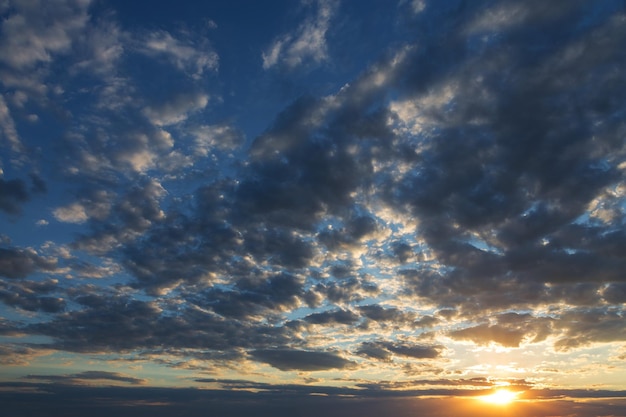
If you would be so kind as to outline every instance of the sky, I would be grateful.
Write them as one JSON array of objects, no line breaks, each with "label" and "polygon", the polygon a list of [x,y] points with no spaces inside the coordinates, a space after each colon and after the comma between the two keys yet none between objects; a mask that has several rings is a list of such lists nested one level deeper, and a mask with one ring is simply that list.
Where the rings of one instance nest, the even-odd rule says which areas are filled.
[{"label": "sky", "polygon": [[[0,403],[15,416],[174,416],[363,416],[626,416],[626,4],[620,0],[278,0],[178,1],[156,0],[0,0]],[[505,386],[517,397],[511,404],[493,404],[483,397]]]}]

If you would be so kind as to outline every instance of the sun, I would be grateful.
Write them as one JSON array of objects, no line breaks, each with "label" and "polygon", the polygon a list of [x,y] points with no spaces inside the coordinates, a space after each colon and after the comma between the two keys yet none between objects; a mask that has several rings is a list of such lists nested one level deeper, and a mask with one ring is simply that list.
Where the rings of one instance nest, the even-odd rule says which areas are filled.
[{"label": "sun", "polygon": [[517,397],[519,393],[517,392],[513,392],[507,389],[498,389],[493,393],[488,395],[480,396],[479,399],[486,402],[496,405],[505,405],[509,404],[514,401]]}]

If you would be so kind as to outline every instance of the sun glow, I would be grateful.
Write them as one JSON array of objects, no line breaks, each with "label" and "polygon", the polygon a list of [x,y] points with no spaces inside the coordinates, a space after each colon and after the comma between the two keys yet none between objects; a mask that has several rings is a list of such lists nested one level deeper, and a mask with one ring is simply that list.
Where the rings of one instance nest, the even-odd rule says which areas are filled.
[{"label": "sun glow", "polygon": [[479,397],[480,400],[496,405],[506,405],[514,401],[517,397],[519,393],[510,391],[507,389],[497,389],[494,393],[487,395]]}]

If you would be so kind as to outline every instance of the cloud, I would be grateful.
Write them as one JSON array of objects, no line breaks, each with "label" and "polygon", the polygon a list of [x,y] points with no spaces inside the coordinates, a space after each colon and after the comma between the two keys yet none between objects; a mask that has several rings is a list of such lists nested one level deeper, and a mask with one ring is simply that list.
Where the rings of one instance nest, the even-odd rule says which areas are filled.
[{"label": "cloud", "polygon": [[[49,2],[43,1],[26,1],[16,0],[9,2],[11,6],[8,13],[4,14],[1,28],[0,47],[0,60],[3,64],[2,73],[4,86],[27,92],[31,98],[42,97],[46,95],[50,89],[45,80],[52,62],[56,57],[69,54],[74,46],[77,36],[86,26],[89,19],[88,11],[91,1],[74,0]],[[18,147],[17,136],[12,134],[13,145]]]},{"label": "cloud", "polygon": [[203,109],[208,104],[209,98],[206,94],[196,93],[194,94],[182,94],[172,98],[172,100],[161,103],[155,107],[148,107],[144,109],[144,114],[149,118],[151,122],[157,126],[165,126],[179,123],[187,119],[189,113]]},{"label": "cloud", "polygon": [[127,40],[129,34],[125,33],[116,22],[106,19],[95,20],[86,29],[80,40],[82,49],[78,57],[78,61],[73,69],[98,75],[110,83],[116,83],[116,72],[124,53],[128,51]]},{"label": "cloud", "polygon": [[20,139],[13,119],[4,97],[0,94],[0,128],[2,131],[2,138],[8,143],[8,147],[14,152],[22,152],[22,144]]},{"label": "cloud", "polygon": [[404,311],[395,307],[385,308],[376,304],[360,306],[358,308],[362,315],[375,322],[389,322],[399,324],[406,324],[413,323],[416,318],[416,314],[409,311]]},{"label": "cloud", "polygon": [[[228,289],[210,289],[195,295],[189,295],[188,299],[200,307],[212,310],[219,315],[233,319],[252,319],[264,317],[267,321],[282,311],[288,311],[299,305],[300,299],[303,295],[303,278],[292,274],[267,275],[254,270],[247,271],[243,269],[238,273],[232,287]],[[246,271],[250,275],[244,275]]]},{"label": "cloud", "polygon": [[318,237],[321,242],[331,250],[340,249],[341,247],[360,246],[361,243],[369,237],[374,238],[373,234],[379,229],[374,218],[367,216],[356,216],[348,220],[344,228],[336,229],[328,229],[321,232]]},{"label": "cloud", "polygon": [[47,280],[40,282],[29,281],[6,283],[0,281],[0,301],[8,306],[15,307],[28,311],[39,311],[47,313],[58,313],[64,311],[66,306],[66,301],[62,298],[57,296],[49,295],[57,290],[57,280]]},{"label": "cloud", "polygon": [[[197,416],[209,408],[216,413],[237,417],[250,415],[269,416],[289,415],[296,408],[301,416],[310,417],[322,415],[333,417],[346,415],[375,416],[390,412],[399,417],[410,417],[418,413],[435,417],[449,415],[451,409],[462,410],[468,417],[481,416],[497,416],[502,410],[489,410],[484,407],[477,407],[475,398],[465,398],[469,391],[458,389],[441,389],[400,391],[369,389],[351,389],[331,387],[257,384],[259,391],[185,388],[153,388],[137,386],[123,386],[93,387],[81,385],[53,384],[42,382],[2,383],[0,396],[6,411],[15,414],[26,411],[32,416],[52,408],[66,415],[75,413],[103,416],[115,413],[121,417],[143,414],[166,416],[177,412]],[[598,415],[621,415],[624,409],[623,391],[561,390],[533,390],[525,392],[524,397],[545,398],[540,408],[524,400],[516,404],[516,415],[523,417],[546,417],[556,415],[576,415],[580,417],[594,417]],[[231,385],[245,387],[245,381],[232,381]],[[489,391],[479,391],[483,395]]]},{"label": "cloud", "polygon": [[[548,43],[553,35],[567,45],[570,27],[545,36],[542,53],[532,60],[523,38],[512,39],[517,55],[511,56],[498,46],[485,45],[476,58],[458,59],[465,47],[457,31],[447,38],[449,48],[437,48],[440,37],[427,38],[424,45],[405,49],[384,59],[335,95],[321,98],[303,97],[291,103],[251,145],[249,158],[231,180],[216,180],[201,187],[190,197],[193,204],[187,211],[177,207],[157,222],[134,228],[122,221],[80,241],[90,247],[119,248],[123,264],[134,277],[133,286],[155,296],[178,292],[197,307],[230,320],[257,320],[261,317],[284,324],[282,315],[303,305],[325,308],[290,324],[296,327],[311,325],[332,329],[349,324],[404,326],[456,325],[447,336],[481,345],[496,343],[509,348],[542,341],[559,332],[546,317],[510,317],[496,312],[563,302],[581,306],[619,297],[622,233],[613,230],[620,215],[609,225],[578,222],[591,202],[622,180],[615,162],[602,162],[606,155],[623,152],[610,128],[599,127],[595,137],[576,121],[578,111],[565,105],[557,114],[541,103],[566,99],[575,80],[584,81],[585,74],[573,70],[585,60],[572,60],[572,79],[565,85],[554,84],[548,64],[563,50]],[[371,339],[356,347],[363,355],[386,360],[393,357],[439,358],[442,351],[434,347]],[[460,318],[422,316],[404,308],[385,308],[374,305],[349,308],[373,295],[406,297],[408,304],[423,300],[430,305],[455,308]],[[365,273],[364,259],[386,249],[397,255],[380,274],[398,278],[387,286]],[[610,43],[603,59],[613,63],[616,43],[597,28],[595,34]],[[488,80],[506,72],[517,75],[498,84]],[[398,89],[398,101],[387,101],[384,91]],[[392,227],[383,221],[383,215],[401,220]],[[462,321],[473,315],[486,319],[484,323]],[[202,134],[220,136],[218,130],[206,128]],[[111,239],[116,245],[102,245],[98,237]],[[614,77],[600,69],[596,77]],[[397,130],[399,120],[411,129]],[[591,99],[602,92],[584,91]],[[117,239],[136,234],[141,239]],[[284,328],[278,336],[289,337]]]},{"label": "cloud", "polygon": [[451,333],[450,336],[457,339],[466,340],[470,340],[478,344],[487,344],[490,342],[494,342],[506,347],[519,347],[520,344],[524,336],[524,332],[518,329],[510,329],[502,326],[494,325],[479,325],[479,326],[458,330]]},{"label": "cloud", "polygon": [[236,148],[244,143],[245,137],[244,133],[239,129],[228,124],[223,123],[214,125],[201,125],[192,129],[192,133],[195,138],[195,154],[203,156],[207,156],[212,149],[218,149],[231,150]]},{"label": "cloud", "polygon": [[285,371],[293,370],[310,371],[318,371],[330,369],[336,369],[349,368],[355,364],[333,353],[327,352],[306,351],[287,349],[272,349],[270,350],[256,350],[251,352],[251,356],[260,361],[265,362],[278,369]]},{"label": "cloud", "polygon": [[71,223],[84,223],[88,218],[88,217],[83,206],[77,203],[74,203],[66,207],[61,207],[54,210],[53,214],[56,219],[62,222]]},{"label": "cloud", "polygon": [[262,55],[264,69],[269,69],[277,65],[284,66],[289,69],[293,69],[302,65],[306,65],[310,62],[317,64],[327,60],[328,56],[326,38],[326,33],[329,29],[331,20],[335,12],[336,5],[332,1],[322,0],[317,0],[317,16],[308,18],[302,22],[294,32],[285,34],[275,40],[272,44]]},{"label": "cloud", "polygon": [[[207,40],[182,29],[177,35],[162,30],[151,32],[124,29],[114,13],[92,6],[90,1],[60,0],[53,3],[17,1],[11,2],[2,25],[3,36],[0,42],[4,64],[2,68],[3,86],[12,93],[0,96],[0,135],[16,154],[13,162],[24,164],[38,152],[35,138],[30,135],[22,138],[18,133],[24,120],[48,120],[47,116],[69,118],[77,122],[61,133],[63,151],[57,159],[58,169],[68,176],[85,175],[96,181],[109,181],[120,175],[143,173],[156,168],[173,171],[192,164],[196,158],[187,158],[182,149],[175,149],[175,139],[161,127],[182,123],[192,114],[205,110],[210,94],[198,92],[196,83],[208,72],[217,70],[218,57]],[[131,71],[131,63],[143,59],[145,65],[158,65],[160,69],[140,78]],[[156,98],[148,85],[165,80],[178,86]],[[31,163],[39,163],[36,157]]]},{"label": "cloud", "polygon": [[[565,8],[513,1],[487,8],[487,3],[454,2],[439,9],[414,0],[411,18],[420,30],[419,41],[400,44],[332,95],[297,97],[245,147],[246,121],[219,122],[222,110],[211,113],[214,94],[201,79],[218,68],[218,57],[210,45],[186,32],[130,32],[104,17],[88,30],[80,25],[86,2],[59,17],[76,23],[71,32],[59,25],[58,44],[30,45],[29,57],[4,64],[14,73],[29,73],[36,82],[57,76],[37,69],[68,62],[69,78],[98,77],[99,86],[62,95],[72,109],[55,153],[43,159],[55,161],[55,196],[52,217],[81,229],[70,244],[50,258],[43,249],[12,247],[5,238],[0,254],[0,299],[16,315],[30,315],[24,323],[0,321],[0,331],[47,337],[37,348],[82,353],[135,355],[167,366],[206,370],[225,363],[234,372],[250,372],[250,362],[261,362],[284,372],[338,370],[348,373],[358,367],[343,352],[360,356],[364,366],[384,365],[382,372],[422,373],[437,379],[463,370],[442,340],[513,348],[542,343],[566,353],[598,343],[624,342],[623,319],[625,253],[623,109],[623,16],[592,15],[580,1]],[[292,32],[277,38],[263,56],[265,69],[317,65],[330,59],[326,39],[337,5],[319,0],[316,13]],[[0,210],[12,215],[47,184],[34,175],[30,188],[26,181],[0,179]],[[18,102],[28,105],[26,98],[1,96],[0,125],[9,142],[19,127]],[[36,379],[53,382],[86,381],[140,383],[128,375],[91,372]],[[486,382],[440,379],[431,385],[477,387]],[[85,50],[76,58],[67,56],[79,37]],[[166,91],[149,89],[171,76]],[[129,69],[134,59],[147,64],[145,68]],[[9,31],[17,13],[3,23]],[[106,286],[91,280],[106,278]]]},{"label": "cloud", "polygon": [[620,324],[624,318],[623,311],[615,308],[595,308],[587,310],[574,309],[563,314],[560,319],[559,324],[564,332],[563,336],[555,342],[555,348],[561,351],[565,351],[597,343],[607,343],[624,340],[626,333],[624,326]]},{"label": "cloud", "polygon": [[314,313],[307,316],[302,320],[310,324],[320,325],[339,324],[349,325],[358,322],[359,316],[350,311],[344,310],[337,310],[333,311],[329,311],[320,313]]},{"label": "cloud", "polygon": [[198,79],[203,75],[205,71],[213,71],[217,70],[219,63],[219,56],[212,49],[206,41],[200,41],[198,45],[193,39],[187,39],[183,36],[177,38],[165,31],[156,31],[147,34],[138,47],[141,52],[147,55],[157,57],[163,57],[180,70],[185,72],[193,78]]},{"label": "cloud", "polygon": [[3,211],[9,214],[20,214],[21,212],[22,205],[30,200],[33,195],[46,193],[47,189],[46,183],[37,174],[30,174],[32,184],[30,188],[27,186],[26,182],[21,179],[6,180],[0,177],[0,211]]},{"label": "cloud", "polygon": [[76,374],[56,375],[33,375],[33,374],[25,376],[24,379],[45,381],[58,383],[73,384],[83,384],[89,381],[101,381],[122,382],[134,385],[141,385],[146,383],[145,379],[132,377],[118,372],[100,371],[84,371]]},{"label": "cloud", "polygon": [[5,344],[0,347],[0,363],[4,366],[25,366],[29,364],[31,360],[39,355],[45,354],[42,350],[30,348],[25,346]]},{"label": "cloud", "polygon": [[[415,117],[427,118],[437,129],[426,126],[414,128],[420,140],[413,169],[391,178],[386,187],[391,207],[406,207],[408,213],[420,219],[419,232],[434,251],[436,259],[448,268],[446,272],[420,271],[416,280],[407,283],[408,290],[448,305],[477,303],[483,308],[496,308],[514,304],[543,302],[560,296],[542,283],[577,282],[609,282],[621,280],[615,268],[624,261],[588,247],[565,247],[556,245],[556,236],[578,227],[574,224],[594,198],[622,181],[623,177],[615,164],[603,165],[602,160],[607,148],[621,155],[624,149],[616,142],[612,129],[589,132],[578,111],[566,105],[556,114],[542,102],[565,100],[571,94],[584,94],[589,103],[606,93],[599,90],[580,92],[574,86],[591,82],[578,68],[597,62],[588,54],[579,54],[568,61],[555,61],[569,45],[569,29],[562,27],[537,40],[542,59],[530,60],[523,37],[507,40],[520,47],[513,56],[496,46],[485,49],[481,60],[454,61],[456,66],[407,68],[416,88],[406,101],[420,108]],[[589,35],[606,41],[601,60],[620,61],[613,38],[604,37],[614,26],[610,20]],[[507,86],[496,86],[490,83],[496,67],[520,75]],[[447,48],[431,50],[430,62],[444,62],[448,53],[460,53],[460,44],[453,40]],[[552,19],[564,18],[559,10],[526,22],[533,27],[546,27]],[[428,98],[438,89],[445,92],[445,101],[429,103]],[[593,76],[611,83],[617,82],[609,72],[600,71]],[[569,75],[563,83],[554,83],[553,71]],[[581,241],[594,236],[595,227],[588,225]],[[592,118],[595,111],[592,104],[581,113]],[[574,7],[564,13],[582,15],[582,10]],[[547,39],[559,39],[562,43],[555,49]],[[499,292],[499,296],[490,298],[488,288]],[[603,138],[600,145],[594,138],[596,134]],[[619,38],[624,34],[618,29],[614,34]],[[423,91],[420,85],[435,86]],[[516,3],[516,7],[527,8],[526,4]],[[571,293],[567,301],[575,302]]]},{"label": "cloud", "polygon": [[495,343],[505,347],[514,348],[518,348],[523,343],[536,343],[544,341],[549,336],[555,333],[554,325],[557,321],[550,317],[535,317],[529,314],[511,313],[504,313],[495,317],[495,323],[486,323],[448,332],[450,337],[457,340],[466,340],[471,341],[479,345],[488,345],[491,343]]},{"label": "cloud", "polygon": [[18,0],[11,3],[15,13],[9,15],[3,22],[2,29],[3,35],[0,45],[0,54],[8,65],[16,69],[30,68],[40,62],[47,62],[51,60],[51,55],[66,52],[71,48],[74,33],[86,25],[88,19],[87,10],[91,1],[57,1],[53,4],[39,1],[32,2]]},{"label": "cloud", "polygon": [[387,341],[375,341],[373,342],[363,342],[358,349],[357,353],[361,355],[376,359],[387,361],[391,360],[393,353],[397,356],[406,357],[416,359],[437,359],[441,354],[444,347],[439,345],[435,346],[402,343]]},{"label": "cloud", "polygon": [[508,1],[493,7],[485,7],[472,19],[468,25],[468,31],[472,34],[476,32],[487,32],[498,33],[504,31],[514,30],[525,24],[533,24],[549,22],[563,17],[581,7],[584,3],[580,1],[572,1],[561,7],[535,0],[525,2]]},{"label": "cloud", "polygon": [[35,250],[30,248],[24,249],[12,247],[6,248],[0,248],[0,276],[12,279],[22,279],[37,271],[50,271],[55,269],[56,265],[56,259],[39,256]]},{"label": "cloud", "polygon": [[[76,220],[84,221],[88,217],[94,219],[93,228],[93,233],[80,236],[75,243],[76,247],[80,249],[103,254],[125,242],[131,241],[155,224],[164,220],[165,214],[160,206],[160,201],[166,195],[166,190],[155,180],[147,179],[131,188],[123,196],[115,196],[105,192],[88,193],[81,203],[74,203],[71,207],[77,206],[80,215]],[[54,213],[59,220],[63,220],[61,214],[74,214],[62,208],[60,212],[56,211]],[[65,221],[75,219],[69,215]]]},{"label": "cloud", "polygon": [[24,182],[20,179],[6,180],[0,177],[0,210],[1,210],[9,214],[16,214],[20,212],[20,206],[31,198]]},{"label": "cloud", "polygon": [[[52,339],[51,343],[40,344],[39,347],[82,353],[130,352],[141,350],[144,354],[167,355],[183,358],[196,357],[207,361],[218,360],[235,361],[242,360],[245,350],[267,349],[276,344],[286,344],[291,338],[290,330],[283,327],[276,327],[261,320],[227,320],[221,316],[189,303],[177,306],[164,302],[135,300],[124,291],[113,289],[107,292],[93,285],[74,288],[67,291],[68,300],[81,306],[55,316],[48,322],[34,323],[20,328],[25,334],[46,335]],[[219,351],[228,352],[227,356],[219,355]],[[168,311],[177,313],[170,315]]]},{"label": "cloud", "polygon": [[426,8],[426,4],[425,0],[412,0],[411,2],[411,6],[414,13],[416,13],[416,14],[421,12]]}]

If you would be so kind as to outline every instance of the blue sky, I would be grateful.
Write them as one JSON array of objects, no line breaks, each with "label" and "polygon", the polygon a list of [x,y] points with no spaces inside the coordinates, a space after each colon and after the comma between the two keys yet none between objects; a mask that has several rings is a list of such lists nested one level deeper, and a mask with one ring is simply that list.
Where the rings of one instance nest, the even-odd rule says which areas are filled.
[{"label": "blue sky", "polygon": [[63,404],[85,413],[95,397],[116,399],[100,411],[126,413],[139,406],[164,415],[183,404],[191,415],[212,404],[231,415],[244,415],[252,401],[266,415],[291,415],[303,404],[302,415],[391,408],[397,413],[478,413],[472,398],[504,385],[519,393],[518,415],[624,415],[626,341],[625,126],[625,12],[623,1],[584,2],[426,0],[194,1],[5,0],[0,3],[0,394],[13,409],[34,415],[52,407],[69,416]]}]

